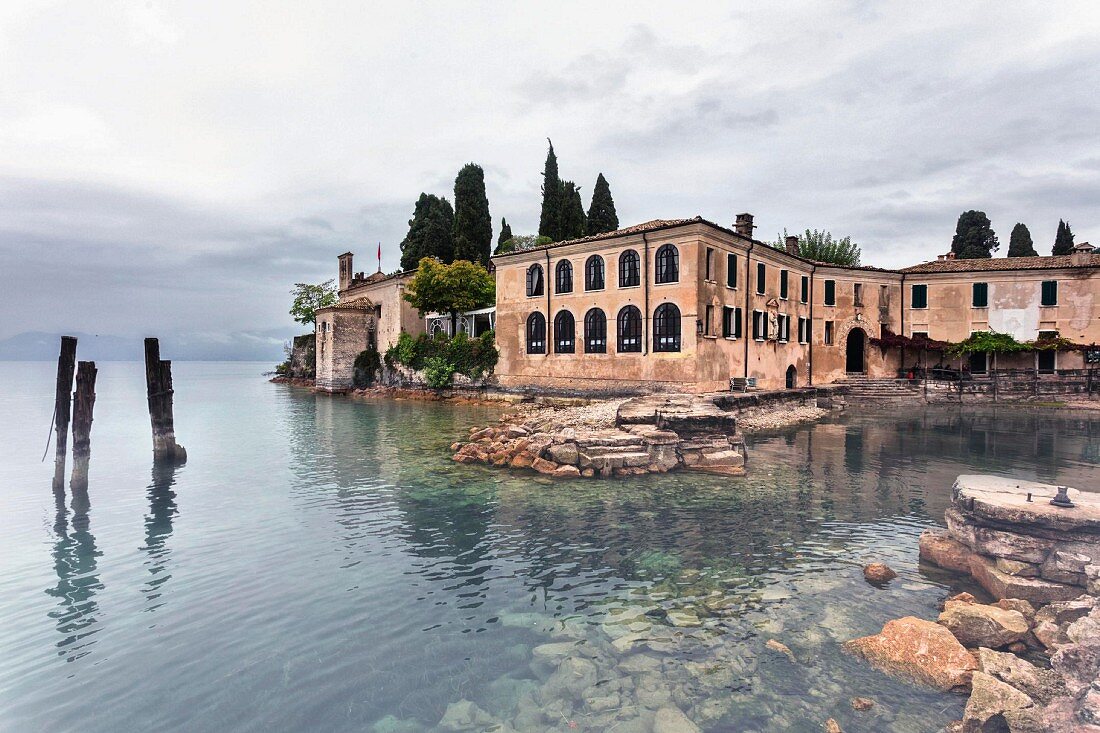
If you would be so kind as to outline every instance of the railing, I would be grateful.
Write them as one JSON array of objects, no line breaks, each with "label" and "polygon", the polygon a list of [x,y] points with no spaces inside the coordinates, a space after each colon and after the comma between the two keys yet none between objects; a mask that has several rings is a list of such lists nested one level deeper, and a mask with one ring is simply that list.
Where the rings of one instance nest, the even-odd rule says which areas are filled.
[{"label": "railing", "polygon": [[921,384],[927,396],[930,388],[942,392],[946,389],[960,396],[965,393],[990,395],[995,402],[1002,394],[1015,396],[1049,394],[1083,394],[1087,395],[1100,394],[1100,369],[1090,368],[1046,370],[1017,368],[993,369],[978,373],[946,367],[923,368],[923,367],[898,370],[898,378]]}]

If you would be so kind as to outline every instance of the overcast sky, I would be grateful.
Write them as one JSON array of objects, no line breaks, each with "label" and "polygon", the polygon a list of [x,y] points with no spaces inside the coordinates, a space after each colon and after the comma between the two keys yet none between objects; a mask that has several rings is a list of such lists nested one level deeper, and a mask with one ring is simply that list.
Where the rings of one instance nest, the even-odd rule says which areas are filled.
[{"label": "overcast sky", "polygon": [[578,182],[586,203],[598,171],[608,177],[623,226],[651,219],[700,215],[728,226],[739,211],[755,213],[759,237],[772,240],[784,229],[824,228],[862,244],[865,264],[902,267],[947,250],[959,212],[973,207],[988,212],[1005,250],[1014,223],[1027,223],[1040,253],[1048,255],[1059,217],[1069,220],[1079,242],[1100,237],[1100,4],[1082,3],[508,3],[105,2],[28,3],[6,0],[0,12],[0,339],[29,329],[134,335],[156,333],[276,335],[295,330],[286,312],[291,284],[334,277],[339,252],[356,251],[356,269],[372,271],[378,241],[386,271],[397,268],[399,244],[421,190],[451,197],[455,173],[468,160],[484,166],[495,233],[504,215],[518,235],[536,230],[547,136],[553,138],[562,176]]}]

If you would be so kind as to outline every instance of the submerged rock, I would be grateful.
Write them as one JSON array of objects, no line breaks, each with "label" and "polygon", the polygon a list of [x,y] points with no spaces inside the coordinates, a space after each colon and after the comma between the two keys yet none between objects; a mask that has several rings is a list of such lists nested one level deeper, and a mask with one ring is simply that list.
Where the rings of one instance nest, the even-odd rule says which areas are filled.
[{"label": "submerged rock", "polygon": [[456,732],[473,731],[484,731],[501,725],[490,714],[479,707],[472,701],[464,699],[454,703],[449,704],[438,726],[440,730]]},{"label": "submerged rock", "polygon": [[667,706],[658,709],[654,721],[653,733],[701,733],[701,729],[677,707]]},{"label": "submerged rock", "polygon": [[944,626],[914,617],[904,617],[887,623],[879,634],[851,640],[843,644],[846,650],[865,659],[878,669],[892,675],[942,690],[969,686],[971,674],[977,669],[977,661]]},{"label": "submerged rock", "polygon": [[832,718],[830,718],[825,722],[824,729],[827,733],[844,733],[842,728],[836,720]]},{"label": "submerged rock", "polygon": [[863,566],[863,573],[866,580],[872,583],[884,583],[897,577],[897,573],[887,565],[883,563],[876,562]]},{"label": "submerged rock", "polygon": [[768,649],[782,654],[788,657],[792,661],[796,661],[793,653],[788,646],[774,639],[769,639],[765,645]]},{"label": "submerged rock", "polygon": [[875,705],[874,700],[862,697],[856,697],[851,700],[851,706],[854,710],[862,712],[869,710]]}]

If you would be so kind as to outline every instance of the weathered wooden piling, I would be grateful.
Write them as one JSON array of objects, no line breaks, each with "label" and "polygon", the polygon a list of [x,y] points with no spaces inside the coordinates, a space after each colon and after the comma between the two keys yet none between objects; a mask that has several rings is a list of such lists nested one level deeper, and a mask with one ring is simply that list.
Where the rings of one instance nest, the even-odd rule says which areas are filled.
[{"label": "weathered wooden piling", "polygon": [[68,444],[67,440],[70,422],[72,389],[76,360],[77,338],[69,336],[62,336],[61,341],[57,373],[54,416],[55,440],[55,470],[53,485],[54,491],[63,491]]},{"label": "weathered wooden piling", "polygon": [[95,390],[97,371],[95,363],[90,361],[80,361],[76,376],[76,388],[73,404],[72,430],[73,434],[73,469],[70,481],[70,488],[75,492],[88,489],[88,470],[90,458],[90,434],[93,418],[93,412],[96,395]]},{"label": "weathered wooden piling", "polygon": [[186,450],[176,442],[174,431],[173,402],[173,391],[171,369],[171,361],[160,360],[159,343],[158,338],[146,338],[144,344],[148,402],[151,422],[155,462],[182,463],[186,461]]}]

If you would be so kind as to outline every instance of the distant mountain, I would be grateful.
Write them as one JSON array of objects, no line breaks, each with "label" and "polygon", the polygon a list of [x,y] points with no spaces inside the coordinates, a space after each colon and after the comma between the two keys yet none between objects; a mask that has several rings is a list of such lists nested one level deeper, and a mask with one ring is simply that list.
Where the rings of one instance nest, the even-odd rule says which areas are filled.
[{"label": "distant mountain", "polygon": [[[259,332],[242,332],[230,334],[198,333],[159,334],[162,358],[179,361],[259,361],[277,363],[284,359],[283,344],[297,334],[296,330],[273,329]],[[0,361],[42,361],[57,360],[61,335],[72,335],[78,338],[77,358],[81,360],[104,361],[139,361],[144,359],[143,337],[130,338],[104,334],[25,332],[0,341]]]}]

